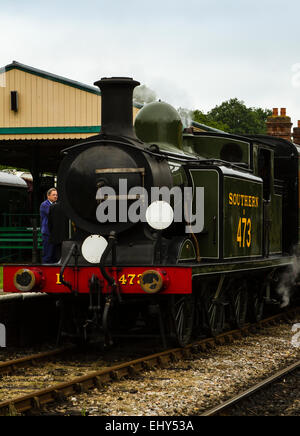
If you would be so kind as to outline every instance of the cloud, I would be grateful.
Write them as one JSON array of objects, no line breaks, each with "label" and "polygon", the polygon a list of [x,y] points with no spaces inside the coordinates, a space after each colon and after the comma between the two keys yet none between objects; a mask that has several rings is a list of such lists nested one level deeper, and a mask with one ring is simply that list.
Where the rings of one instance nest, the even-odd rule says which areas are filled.
[{"label": "cloud", "polygon": [[197,108],[206,111],[225,100],[234,97],[244,100],[247,105],[259,107],[285,107],[294,120],[300,116],[299,96],[300,88],[293,87],[291,66],[300,62],[298,51],[299,32],[298,19],[300,5],[293,0],[283,7],[279,0],[245,0],[239,3],[232,0],[191,0],[188,4],[175,0],[153,1],[134,0],[109,2],[102,0],[51,2],[23,1],[5,2],[0,0],[1,13],[0,41],[8,41],[0,47],[1,59],[4,65],[14,60],[89,84],[104,76],[130,76],[153,89],[158,97],[178,107]]}]

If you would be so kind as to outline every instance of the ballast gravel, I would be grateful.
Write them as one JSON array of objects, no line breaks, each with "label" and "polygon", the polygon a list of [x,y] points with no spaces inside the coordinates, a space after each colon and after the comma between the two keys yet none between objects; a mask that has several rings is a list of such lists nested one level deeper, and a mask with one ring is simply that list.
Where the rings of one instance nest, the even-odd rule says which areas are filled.
[{"label": "ballast gravel", "polygon": [[[283,323],[276,326],[263,328],[256,334],[237,340],[233,344],[220,345],[208,351],[195,354],[188,359],[174,363],[166,368],[146,371],[141,373],[133,379],[126,379],[106,385],[101,390],[93,389],[85,393],[71,397],[64,403],[57,405],[48,405],[44,412],[67,415],[77,414],[93,416],[188,416],[199,415],[207,409],[220,403],[240,392],[254,385],[276,371],[298,360],[300,356],[300,338],[298,338],[298,324],[300,320],[295,319],[291,324]],[[299,378],[295,375],[297,381],[287,385],[284,398],[292,400],[285,406],[286,401],[282,401],[281,415],[300,415],[300,401]],[[264,415],[262,407],[259,414]]]}]

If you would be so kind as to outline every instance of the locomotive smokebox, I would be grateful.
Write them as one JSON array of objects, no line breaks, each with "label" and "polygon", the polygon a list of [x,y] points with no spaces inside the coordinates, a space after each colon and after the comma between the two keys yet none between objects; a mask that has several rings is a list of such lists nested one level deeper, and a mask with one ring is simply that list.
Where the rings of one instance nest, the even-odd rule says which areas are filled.
[{"label": "locomotive smokebox", "polygon": [[131,78],[119,77],[114,77],[110,78],[103,78],[93,84],[100,88],[101,92],[101,111],[102,115],[101,128],[101,133],[105,135],[123,136],[137,139],[133,128],[133,108],[132,104],[133,94],[133,89],[141,83],[135,81]]},{"label": "locomotive smokebox", "polygon": [[100,87],[102,98],[102,112],[101,133],[64,151],[65,156],[60,165],[58,173],[58,191],[65,215],[75,223],[76,227],[89,233],[94,234],[108,235],[113,231],[117,234],[124,232],[136,225],[136,221],[129,218],[128,211],[133,202],[140,199],[140,195],[145,194],[129,193],[134,188],[143,188],[150,192],[151,186],[172,186],[172,177],[167,161],[159,161],[148,154],[144,152],[144,144],[134,134],[132,105],[133,89],[140,83],[130,78],[118,78],[104,78],[94,83]]}]

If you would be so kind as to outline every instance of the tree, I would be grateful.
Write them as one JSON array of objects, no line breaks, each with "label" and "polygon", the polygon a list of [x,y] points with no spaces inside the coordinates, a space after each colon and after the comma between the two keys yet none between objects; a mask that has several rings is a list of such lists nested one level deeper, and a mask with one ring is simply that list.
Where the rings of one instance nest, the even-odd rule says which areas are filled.
[{"label": "tree", "polygon": [[271,115],[272,111],[267,109],[247,107],[246,106],[243,101],[239,101],[237,98],[233,98],[212,109],[207,115],[208,118],[216,122],[221,122],[228,126],[226,132],[237,134],[266,134],[266,123],[267,117]]},{"label": "tree", "polygon": [[193,111],[191,118],[192,116],[193,121],[197,122],[201,124],[205,124],[207,126],[221,130],[228,132],[229,131],[229,127],[226,123],[222,121],[216,120],[208,114],[204,114],[203,112],[199,110],[198,110]]}]

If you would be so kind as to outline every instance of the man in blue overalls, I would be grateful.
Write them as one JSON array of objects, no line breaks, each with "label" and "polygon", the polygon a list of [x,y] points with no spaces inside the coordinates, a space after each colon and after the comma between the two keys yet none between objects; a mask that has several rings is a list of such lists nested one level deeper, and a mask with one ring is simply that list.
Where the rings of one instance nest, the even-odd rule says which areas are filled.
[{"label": "man in blue overalls", "polygon": [[41,228],[43,248],[43,252],[42,261],[44,263],[53,263],[57,262],[55,250],[55,246],[49,242],[50,231],[48,225],[48,219],[50,206],[57,201],[58,197],[57,190],[54,188],[52,188],[47,191],[47,198],[40,206]]}]

